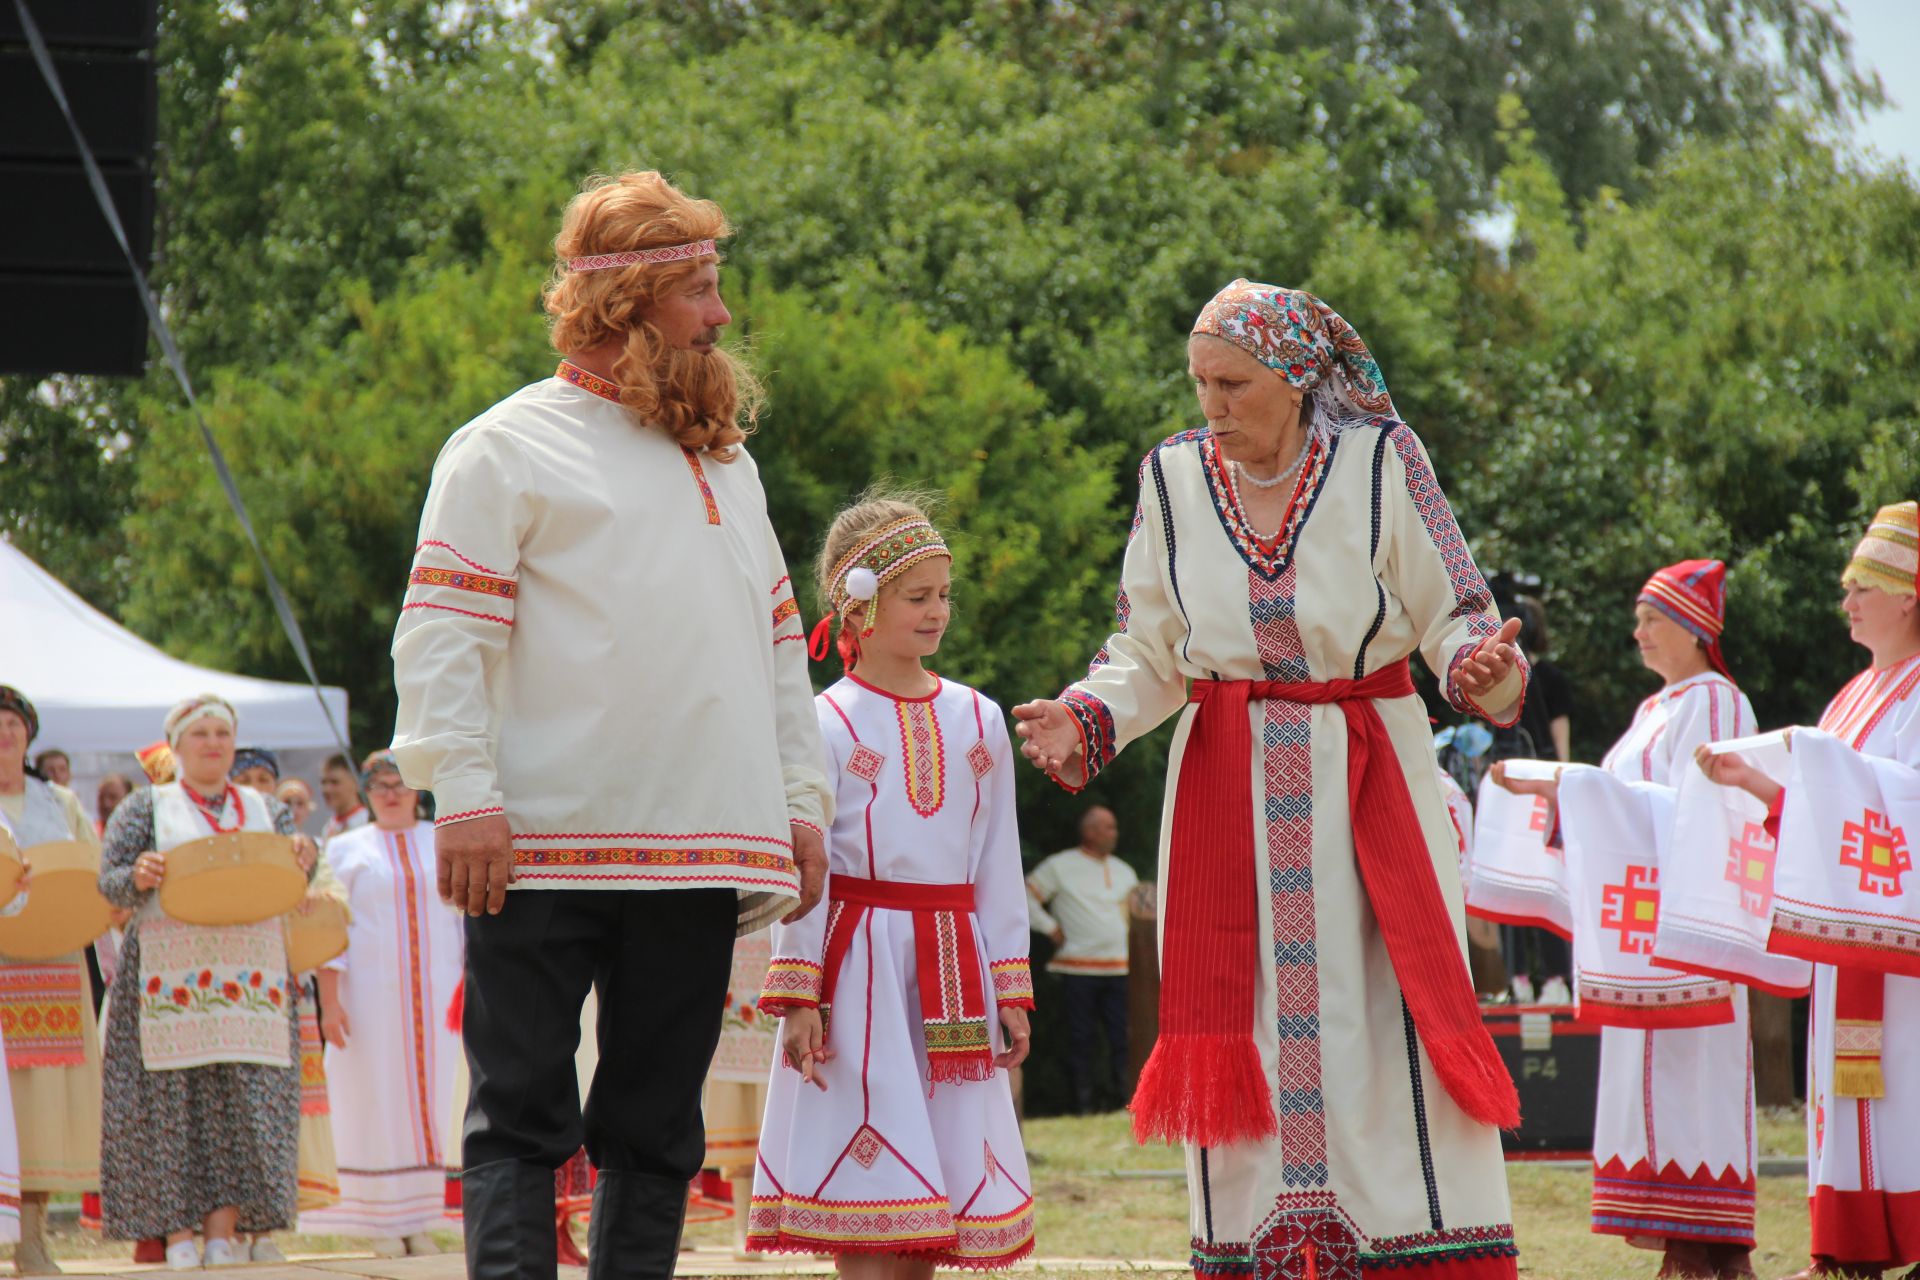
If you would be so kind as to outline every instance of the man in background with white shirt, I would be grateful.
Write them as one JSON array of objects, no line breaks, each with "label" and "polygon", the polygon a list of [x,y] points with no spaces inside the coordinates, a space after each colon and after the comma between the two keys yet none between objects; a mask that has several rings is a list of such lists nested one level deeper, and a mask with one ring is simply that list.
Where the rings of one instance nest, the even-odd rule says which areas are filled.
[{"label": "man in background with white shirt", "polygon": [[1030,923],[1033,931],[1049,936],[1056,946],[1047,971],[1059,975],[1066,1012],[1070,1068],[1077,1110],[1084,1114],[1095,1110],[1095,1049],[1096,1025],[1106,1035],[1112,1098],[1124,1105],[1128,1079],[1128,967],[1130,926],[1127,901],[1138,880],[1132,868],[1113,855],[1118,843],[1118,821],[1109,809],[1095,805],[1081,816],[1079,846],[1047,857],[1028,878]]}]

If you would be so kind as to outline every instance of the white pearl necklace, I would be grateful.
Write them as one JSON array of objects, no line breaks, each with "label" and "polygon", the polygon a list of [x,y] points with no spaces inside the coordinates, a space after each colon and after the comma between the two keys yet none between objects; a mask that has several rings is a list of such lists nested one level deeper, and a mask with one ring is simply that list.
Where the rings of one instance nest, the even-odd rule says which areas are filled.
[{"label": "white pearl necklace", "polygon": [[1292,463],[1284,470],[1270,479],[1261,479],[1253,476],[1236,460],[1233,465],[1236,476],[1258,489],[1265,490],[1277,487],[1291,480],[1301,468],[1309,451],[1311,437],[1305,440]]}]

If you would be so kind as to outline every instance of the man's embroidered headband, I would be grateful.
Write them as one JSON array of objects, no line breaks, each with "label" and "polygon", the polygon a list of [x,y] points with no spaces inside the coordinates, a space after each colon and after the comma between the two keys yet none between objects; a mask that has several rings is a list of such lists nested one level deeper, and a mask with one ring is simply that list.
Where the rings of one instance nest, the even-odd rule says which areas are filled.
[{"label": "man's embroidered headband", "polygon": [[913,516],[893,521],[873,531],[840,559],[832,571],[828,585],[829,613],[816,628],[810,647],[817,659],[826,656],[826,633],[834,618],[842,618],[843,636],[857,610],[862,613],[858,632],[861,637],[872,635],[878,612],[878,596],[881,588],[924,560],[938,556],[951,557],[950,550],[937,530],[925,517]]},{"label": "man's embroidered headband", "polygon": [[606,254],[582,256],[570,259],[567,264],[569,271],[579,273],[620,268],[637,265],[656,265],[717,254],[716,241],[711,238],[679,245]]}]

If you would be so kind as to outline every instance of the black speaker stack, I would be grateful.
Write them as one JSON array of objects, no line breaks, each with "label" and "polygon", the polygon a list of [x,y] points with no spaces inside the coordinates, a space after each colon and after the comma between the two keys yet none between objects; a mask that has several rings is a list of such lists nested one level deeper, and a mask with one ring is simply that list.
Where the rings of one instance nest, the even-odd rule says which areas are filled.
[{"label": "black speaker stack", "polygon": [[[0,373],[134,375],[143,370],[147,348],[147,319],[131,272],[90,187],[71,131],[32,57],[14,0],[0,0]],[[51,54],[75,117],[105,176],[106,184],[142,272],[150,266],[153,239],[156,82],[154,57],[157,0],[27,0],[27,7]]]}]

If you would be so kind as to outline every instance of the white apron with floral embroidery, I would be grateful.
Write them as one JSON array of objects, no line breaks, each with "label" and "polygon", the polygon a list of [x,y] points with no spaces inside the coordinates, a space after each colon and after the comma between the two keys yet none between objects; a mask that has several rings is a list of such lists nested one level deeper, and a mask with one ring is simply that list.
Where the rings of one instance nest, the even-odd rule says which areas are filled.
[{"label": "white apron with floral embroidery", "polygon": [[[245,1063],[282,1067],[293,1066],[287,1026],[288,974],[283,928],[278,918],[248,925],[210,927],[188,924],[163,914],[155,894],[139,913],[141,999],[140,1030],[143,1064],[149,1071],[176,1070],[222,1063]],[[155,848],[161,852],[213,832],[177,783],[154,787]],[[240,830],[271,832],[275,828],[263,796],[239,787]]]}]

